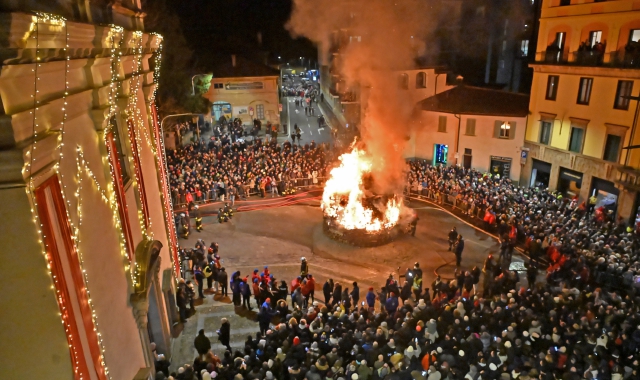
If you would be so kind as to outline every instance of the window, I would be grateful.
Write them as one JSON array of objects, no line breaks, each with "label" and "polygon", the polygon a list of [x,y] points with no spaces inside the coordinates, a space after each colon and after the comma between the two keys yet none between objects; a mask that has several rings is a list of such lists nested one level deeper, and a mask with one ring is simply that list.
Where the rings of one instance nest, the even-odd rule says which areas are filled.
[{"label": "window", "polygon": [[554,42],[555,46],[557,46],[558,49],[561,53],[564,49],[564,45],[566,36],[566,32],[558,32],[557,34],[556,32],[556,37]]},{"label": "window", "polygon": [[540,135],[539,142],[542,144],[549,145],[551,137],[552,127],[552,122],[550,121],[541,121],[540,126]]},{"label": "window", "polygon": [[593,78],[580,78],[579,92],[577,102],[578,104],[587,105],[589,104],[591,91],[593,82]]},{"label": "window", "polygon": [[466,122],[466,129],[465,134],[470,136],[474,136],[475,134],[476,119],[470,118],[468,118]]},{"label": "window", "polygon": [[601,42],[602,32],[603,31],[591,31],[589,34],[589,45],[592,47]]},{"label": "window", "polygon": [[614,105],[614,109],[624,110],[628,110],[630,102],[630,99],[625,97],[631,96],[632,91],[633,87],[633,81],[620,80],[618,83]]},{"label": "window", "polygon": [[259,104],[257,105],[256,106],[256,110],[257,118],[261,120],[265,119],[264,118],[264,106],[263,104]]},{"label": "window", "polygon": [[508,139],[510,137],[511,129],[509,122],[505,122],[500,125],[500,132],[499,137],[502,138],[506,138]]},{"label": "window", "polygon": [[416,88],[426,88],[426,73],[422,72],[420,72],[416,74]]},{"label": "window", "polygon": [[571,4],[571,0],[560,0],[560,6],[566,6]]},{"label": "window", "polygon": [[447,116],[439,116],[438,125],[438,132],[442,132],[446,133]]},{"label": "window", "polygon": [[577,153],[581,153],[583,145],[585,132],[583,128],[572,126],[571,129],[569,145],[569,151]]},{"label": "window", "polygon": [[464,150],[464,154],[467,155],[472,155],[472,149],[468,148],[465,148]]},{"label": "window", "polygon": [[116,153],[117,159],[119,163],[123,186],[126,186],[130,180],[130,176],[127,157],[125,153],[124,143],[129,141],[121,137],[119,128],[115,117],[112,117],[111,122],[110,122],[112,127],[111,130],[113,133],[113,138],[115,143]]},{"label": "window", "polygon": [[527,56],[528,55],[529,41],[530,40],[522,40],[520,46],[521,53],[523,56]]},{"label": "window", "polygon": [[399,81],[399,87],[402,89],[407,90],[408,88],[409,83],[408,76],[406,73],[402,73],[404,74],[400,74],[398,79]]},{"label": "window", "polygon": [[546,94],[546,99],[549,100],[556,100],[559,82],[559,76],[555,75],[549,75],[548,78]]},{"label": "window", "polygon": [[622,141],[622,137],[618,135],[607,134],[604,151],[603,158],[604,160],[612,162],[617,162],[619,158],[620,146]]},{"label": "window", "polygon": [[214,83],[214,89],[222,89],[223,87],[223,83]]},{"label": "window", "polygon": [[640,41],[640,29],[631,29],[629,33],[629,43],[633,42],[637,42]]},{"label": "window", "polygon": [[516,122],[514,121],[499,120],[495,120],[494,127],[494,138],[505,139],[514,139],[515,133]]}]

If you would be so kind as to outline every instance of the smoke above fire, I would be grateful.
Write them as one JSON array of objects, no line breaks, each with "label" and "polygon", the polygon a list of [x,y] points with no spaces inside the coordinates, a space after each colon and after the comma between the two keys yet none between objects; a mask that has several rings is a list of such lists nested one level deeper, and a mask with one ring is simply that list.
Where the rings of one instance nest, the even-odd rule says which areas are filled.
[{"label": "smoke above fire", "polygon": [[[359,89],[362,109],[359,146],[372,162],[373,192],[380,194],[398,194],[403,190],[405,169],[404,152],[410,136],[411,120],[414,107],[407,94],[399,85],[399,71],[412,69],[415,65],[415,59],[423,54],[426,48],[425,39],[431,32],[428,21],[430,14],[434,14],[433,3],[427,0],[294,0],[292,15],[286,27],[294,37],[304,36],[319,45],[322,64],[331,64],[344,81],[347,89]],[[330,47],[340,44],[339,54],[330,54]],[[413,85],[415,78],[409,77],[409,86]]]}]

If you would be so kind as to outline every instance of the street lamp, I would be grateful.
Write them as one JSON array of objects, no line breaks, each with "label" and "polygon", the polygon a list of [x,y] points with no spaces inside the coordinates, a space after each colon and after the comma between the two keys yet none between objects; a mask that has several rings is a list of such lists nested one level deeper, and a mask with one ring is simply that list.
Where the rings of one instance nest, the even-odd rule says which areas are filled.
[{"label": "street lamp", "polygon": [[636,101],[636,109],[634,115],[628,146],[621,149],[627,150],[625,158],[624,166],[628,166],[628,162],[630,157],[631,149],[635,149],[640,148],[640,145],[633,145],[637,124],[639,107],[640,105],[640,95],[634,96],[629,95],[627,96],[621,96],[625,99],[634,100]]},{"label": "street lamp", "polygon": [[[164,135],[164,129],[163,125],[166,119],[173,117],[188,116],[198,116],[197,126],[196,131],[198,139],[199,140],[200,139],[199,124],[199,118],[200,114],[192,113],[184,113],[180,114],[176,114],[168,115],[163,118],[161,122],[161,129]],[[182,142],[182,136],[180,136],[180,142]]]}]

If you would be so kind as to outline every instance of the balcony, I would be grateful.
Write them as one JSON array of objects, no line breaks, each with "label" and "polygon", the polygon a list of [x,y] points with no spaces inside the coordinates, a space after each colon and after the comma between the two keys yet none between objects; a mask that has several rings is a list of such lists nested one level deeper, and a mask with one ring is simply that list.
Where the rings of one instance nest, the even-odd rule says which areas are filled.
[{"label": "balcony", "polygon": [[627,46],[623,49],[616,51],[606,53],[602,50],[591,49],[585,50],[580,50],[569,53],[547,49],[547,51],[536,53],[535,64],[563,65],[570,66],[597,67],[624,68],[640,68],[640,48],[636,48]]},{"label": "balcony", "polygon": [[614,183],[623,187],[628,190],[633,191],[640,191],[640,170],[631,167],[625,166],[616,166],[614,174]]}]

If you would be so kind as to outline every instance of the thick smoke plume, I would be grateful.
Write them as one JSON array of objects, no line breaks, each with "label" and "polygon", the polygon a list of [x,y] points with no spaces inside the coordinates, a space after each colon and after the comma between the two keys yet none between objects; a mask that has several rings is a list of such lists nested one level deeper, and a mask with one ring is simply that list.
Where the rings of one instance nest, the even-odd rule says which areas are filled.
[{"label": "thick smoke plume", "polygon": [[[338,39],[336,32],[345,39],[338,54],[327,57],[346,82],[348,88],[360,88],[362,107],[361,144],[374,162],[374,192],[379,193],[399,193],[404,185],[404,152],[410,136],[411,118],[414,107],[407,95],[407,91],[400,88],[398,71],[414,68],[416,57],[423,54],[426,45],[424,39],[430,34],[428,18],[434,11],[432,1],[421,0],[294,0],[293,12],[287,27],[294,37],[303,36],[317,43],[325,53]],[[415,78],[409,77],[409,87],[415,84]]]}]

